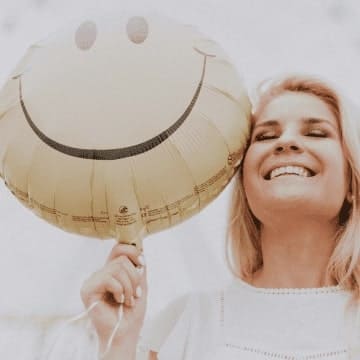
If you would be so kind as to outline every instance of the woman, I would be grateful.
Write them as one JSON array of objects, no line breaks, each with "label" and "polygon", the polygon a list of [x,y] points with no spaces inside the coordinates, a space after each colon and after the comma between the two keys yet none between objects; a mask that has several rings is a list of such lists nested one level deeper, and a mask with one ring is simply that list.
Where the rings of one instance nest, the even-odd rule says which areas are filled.
[{"label": "woman", "polygon": [[[234,280],[225,290],[213,293],[194,294],[171,305],[142,336],[140,343],[150,350],[149,359],[311,359],[339,359],[359,358],[360,330],[356,317],[360,295],[359,255],[360,251],[359,181],[360,167],[360,144],[354,118],[347,115],[335,91],[317,79],[294,76],[272,82],[260,95],[253,114],[251,136],[243,162],[236,178],[230,215],[227,255],[229,265],[235,276]],[[82,291],[82,297],[86,307],[96,300],[101,300],[106,292],[111,292],[118,303],[125,299],[125,318],[106,359],[134,359],[139,336],[142,329],[146,303],[146,270],[139,274],[136,266],[142,266],[138,251],[130,246],[118,245],[113,250],[105,267],[87,281]],[[116,322],[117,305],[104,301],[90,313],[99,337],[102,351]]]}]

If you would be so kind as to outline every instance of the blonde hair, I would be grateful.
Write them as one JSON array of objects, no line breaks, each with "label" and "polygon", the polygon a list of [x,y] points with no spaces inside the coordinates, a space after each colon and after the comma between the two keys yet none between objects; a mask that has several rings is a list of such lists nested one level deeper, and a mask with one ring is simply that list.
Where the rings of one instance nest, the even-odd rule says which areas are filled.
[{"label": "blonde hair", "polygon": [[[344,155],[349,166],[350,184],[350,190],[352,194],[352,202],[345,200],[339,215],[339,227],[336,237],[336,242],[334,250],[329,260],[326,272],[329,277],[335,279],[344,289],[352,292],[354,300],[360,301],[360,215],[359,202],[360,166],[360,145],[358,128],[355,116],[348,112],[349,108],[344,107],[344,102],[330,86],[317,78],[301,76],[292,76],[262,83],[258,89],[258,98],[253,113],[253,118],[257,117],[268,103],[274,98],[285,92],[297,92],[315,95],[326,103],[338,121]],[[242,180],[242,166],[235,178],[230,208],[227,233],[226,252],[227,264],[234,275],[243,278],[248,278],[262,266],[262,256],[260,240],[260,221],[252,214],[247,201]]]}]

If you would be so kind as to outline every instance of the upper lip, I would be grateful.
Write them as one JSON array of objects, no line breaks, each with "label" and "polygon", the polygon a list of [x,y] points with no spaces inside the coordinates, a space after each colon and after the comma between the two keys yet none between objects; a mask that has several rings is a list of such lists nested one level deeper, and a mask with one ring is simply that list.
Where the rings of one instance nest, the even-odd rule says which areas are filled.
[{"label": "upper lip", "polygon": [[293,166],[300,167],[307,169],[310,173],[312,177],[313,176],[317,173],[311,168],[301,163],[295,162],[283,162],[275,164],[263,173],[263,178],[267,180],[271,179],[270,178],[270,175],[273,170],[277,168],[289,166]]}]

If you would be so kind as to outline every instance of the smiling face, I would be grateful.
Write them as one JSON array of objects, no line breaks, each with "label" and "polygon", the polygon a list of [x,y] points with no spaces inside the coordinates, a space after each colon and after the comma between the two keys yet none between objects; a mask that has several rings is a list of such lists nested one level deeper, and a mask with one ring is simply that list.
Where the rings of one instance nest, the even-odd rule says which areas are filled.
[{"label": "smiling face", "polygon": [[41,217],[66,230],[84,235],[130,241],[179,223],[196,213],[220,193],[238,168],[249,132],[251,105],[239,75],[219,45],[204,36],[194,27],[180,24],[159,16],[133,17],[115,13],[94,15],[79,21],[67,23],[62,30],[31,46],[0,92],[0,146],[1,175],[14,195]]},{"label": "smiling face", "polygon": [[233,91],[232,87],[236,80],[235,69],[229,67],[224,76],[222,61],[226,59],[220,47],[213,41],[204,37],[193,28],[155,17],[101,17],[79,23],[72,23],[44,42],[34,45],[13,74],[11,81],[16,85],[19,101],[24,119],[37,137],[49,147],[68,156],[94,160],[115,160],[132,157],[149,151],[160,145],[191,120],[196,111],[204,112],[203,104],[213,83],[218,87]]},{"label": "smiling face", "polygon": [[[202,58],[202,64],[195,77],[197,85],[193,90],[193,83],[189,86],[191,97],[187,93],[183,100],[188,103],[174,116],[163,116],[167,104],[173,105],[172,99],[163,97],[161,110],[155,106],[156,114],[150,114],[154,103],[160,103],[159,99],[150,95],[155,93],[153,82],[160,88],[162,82],[157,78],[165,69],[161,56],[154,61],[150,51],[154,41],[149,35],[149,25],[146,19],[141,17],[131,17],[126,25],[126,37],[123,33],[121,58],[114,56],[115,46],[101,50],[101,43],[105,42],[104,38],[98,39],[98,27],[95,21],[85,21],[79,26],[71,43],[71,56],[70,65],[66,72],[74,76],[85,76],[78,83],[81,89],[77,89],[70,95],[73,99],[63,99],[68,92],[57,78],[50,82],[59,84],[55,87],[62,94],[54,92],[47,102],[54,103],[64,102],[60,108],[67,109],[76,99],[75,106],[82,96],[83,106],[69,110],[64,114],[56,113],[56,117],[61,119],[62,126],[69,120],[68,128],[73,130],[59,136],[41,124],[41,118],[36,110],[40,101],[34,101],[35,109],[31,107],[33,92],[27,93],[22,89],[28,86],[23,74],[16,75],[12,79],[19,82],[19,101],[25,118],[32,130],[42,141],[55,150],[74,157],[96,160],[115,160],[135,156],[146,152],[158,146],[167,139],[183,125],[197,104],[205,79],[208,58],[216,58],[215,54],[207,53],[202,44],[192,39],[193,46],[182,44],[191,55],[187,54],[183,62],[195,68],[200,64],[194,56]],[[128,122],[136,121],[144,128],[142,121],[150,115],[157,118],[157,124],[151,123],[147,136],[140,139],[137,125],[135,134],[124,130],[124,123],[115,120],[125,116]],[[92,83],[88,76],[94,72],[83,70],[92,59],[87,59],[85,54],[79,53],[93,50],[92,57],[88,53],[88,58],[94,58],[93,69],[101,69],[99,77]],[[50,123],[54,115],[53,108],[46,114],[42,107],[40,114]],[[176,76],[167,76],[172,79],[165,81],[164,91],[169,92],[167,88],[173,88]],[[95,127],[100,142],[94,141],[94,135],[88,133],[79,141],[80,136],[74,134],[84,134],[88,128],[92,133]],[[66,63],[63,55],[50,53],[49,58],[58,57]],[[152,37],[157,37],[159,29],[152,25]],[[99,145],[104,139],[113,142],[112,146]],[[141,104],[146,110],[142,114],[136,108]],[[102,102],[98,92],[105,93],[106,100]],[[115,66],[111,66],[111,55],[117,60]],[[106,77],[105,69],[110,67],[112,74]],[[96,121],[85,121],[85,125],[80,119],[90,119],[95,116]],[[43,85],[40,92],[44,95],[49,93]],[[89,104],[89,98],[96,99],[95,106]],[[128,63],[139,62],[135,70]],[[112,88],[117,96],[108,95]],[[134,72],[127,79],[124,73]],[[145,79],[151,80],[150,90]],[[112,39],[116,33],[113,29],[110,38]],[[76,89],[76,80],[71,84]],[[151,99],[148,110],[145,106]],[[121,123],[120,127],[116,128],[116,123]],[[130,90],[132,82],[136,85]],[[119,140],[120,134],[124,134],[123,138]],[[146,40],[151,45],[143,44]],[[58,69],[59,65],[50,68]],[[108,108],[108,116],[104,116],[106,112]],[[94,91],[93,96],[88,95]],[[84,144],[76,144],[77,141]],[[136,84],[136,73],[138,81]],[[85,82],[87,87],[83,88]],[[76,127],[80,122],[80,127]]]},{"label": "smiling face", "polygon": [[270,221],[277,214],[308,216],[332,220],[338,215],[348,190],[347,169],[347,164],[341,144],[341,136],[337,119],[326,103],[314,95],[297,92],[285,92],[273,99],[265,106],[255,120],[250,144],[243,163],[243,177],[244,187],[250,208],[256,217],[263,223]]}]

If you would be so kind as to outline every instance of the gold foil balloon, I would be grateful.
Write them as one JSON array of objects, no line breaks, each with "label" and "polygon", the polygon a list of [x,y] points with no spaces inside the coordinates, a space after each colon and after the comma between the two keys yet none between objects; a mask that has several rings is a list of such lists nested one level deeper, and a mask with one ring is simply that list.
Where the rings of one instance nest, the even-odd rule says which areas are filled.
[{"label": "gold foil balloon", "polygon": [[31,46],[6,83],[0,94],[0,172],[7,186],[20,201],[45,220],[67,231],[100,238],[115,238],[124,243],[134,243],[141,248],[141,239],[146,235],[172,226],[197,213],[221,192],[233,176],[242,157],[249,131],[250,103],[236,70],[216,43],[208,39],[191,26],[180,25],[172,21],[158,17],[97,17],[69,25],[46,40]]}]

